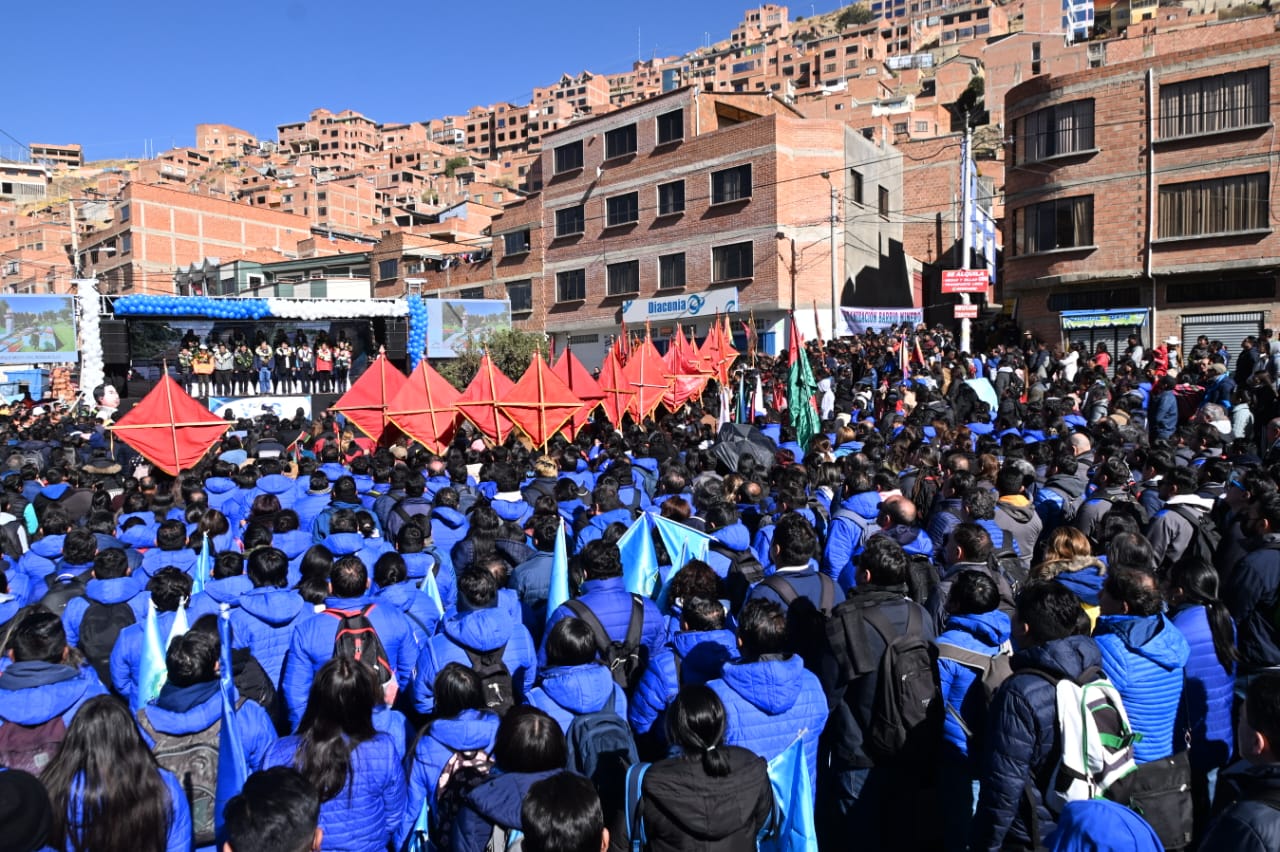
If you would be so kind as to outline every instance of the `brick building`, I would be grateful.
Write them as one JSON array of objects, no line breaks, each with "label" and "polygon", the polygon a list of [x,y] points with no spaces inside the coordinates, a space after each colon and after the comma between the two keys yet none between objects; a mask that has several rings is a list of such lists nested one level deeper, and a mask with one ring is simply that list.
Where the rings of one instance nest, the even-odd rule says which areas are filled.
[{"label": "brick building", "polygon": [[1136,328],[1148,342],[1173,335],[1190,342],[1202,332],[1232,345],[1274,321],[1276,294],[1275,258],[1280,250],[1272,212],[1274,153],[1271,137],[1280,103],[1280,34],[1273,33],[1206,49],[1169,53],[1057,77],[1040,77],[1012,89],[1005,104],[1013,140],[1006,180],[1005,259],[1006,298],[1016,298],[1018,318],[1048,339],[1063,336],[1092,346],[1101,341],[1113,347]]},{"label": "brick building", "polygon": [[255,249],[292,250],[300,240],[310,237],[311,225],[308,218],[169,188],[136,182],[126,184],[115,204],[111,224],[82,238],[80,247],[84,274],[98,276],[103,293],[141,292],[173,293],[173,272],[207,257],[231,256]]},{"label": "brick building", "polygon": [[254,134],[225,124],[198,124],[195,129],[196,148],[217,162],[228,159],[235,159],[246,154],[256,152],[260,147],[260,143]]},{"label": "brick building", "polygon": [[84,166],[84,158],[82,146],[78,144],[53,145],[33,142],[28,147],[32,162],[48,166],[52,168],[78,168]]},{"label": "brick building", "polygon": [[67,293],[72,291],[70,283],[74,276],[71,264],[64,247],[70,241],[70,230],[66,224],[23,218],[15,219],[13,228],[5,228],[0,234],[0,292],[13,294],[32,293]]}]

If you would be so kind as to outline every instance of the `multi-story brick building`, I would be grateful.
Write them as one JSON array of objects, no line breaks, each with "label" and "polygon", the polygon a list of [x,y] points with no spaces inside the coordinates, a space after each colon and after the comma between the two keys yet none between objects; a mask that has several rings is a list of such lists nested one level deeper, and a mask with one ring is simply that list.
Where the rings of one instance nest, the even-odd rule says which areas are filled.
[{"label": "multi-story brick building", "polygon": [[57,223],[35,219],[15,220],[15,226],[0,233],[0,292],[16,294],[27,293],[71,293],[72,268],[64,247],[70,241],[70,231],[65,222]]},{"label": "multi-story brick building", "polygon": [[1168,53],[1062,76],[1036,78],[1011,90],[1005,105],[1013,142],[1006,178],[1005,259],[1006,298],[1016,298],[1019,319],[1043,336],[1114,346],[1136,328],[1148,342],[1172,335],[1191,342],[1201,332],[1233,344],[1274,320],[1276,297],[1275,259],[1280,253],[1273,212],[1275,155],[1271,132],[1280,115],[1280,34],[1220,43],[1216,49]]},{"label": "multi-story brick building", "polygon": [[32,162],[48,166],[52,168],[78,168],[84,165],[83,147],[79,144],[54,145],[34,142],[27,146]]},{"label": "multi-story brick building", "polygon": [[103,293],[140,292],[173,293],[173,271],[209,257],[228,256],[259,248],[287,250],[311,235],[311,223],[307,218],[171,188],[135,182],[125,185],[115,205],[111,224],[80,239],[82,273],[99,277]]},{"label": "multi-story brick building", "polygon": [[195,148],[212,158],[214,162],[238,158],[246,154],[260,150],[260,142],[253,133],[224,124],[197,124],[195,130]]},{"label": "multi-story brick building", "polygon": [[[494,291],[511,296],[514,316],[582,348],[588,359],[600,355],[621,322],[652,320],[655,337],[666,337],[677,321],[704,335],[715,308],[755,318],[766,350],[783,346],[784,313],[794,303],[807,334],[814,333],[814,303],[818,304],[825,335],[831,332],[834,238],[834,282],[841,304],[874,306],[911,305],[912,295],[901,243],[901,157],[895,150],[871,143],[840,121],[809,120],[769,94],[704,93],[685,88],[600,117],[580,121],[546,137],[542,159],[543,190],[539,194],[508,207],[494,222]],[[836,195],[836,224],[831,219],[832,192]]]},{"label": "multi-story brick building", "polygon": [[328,165],[350,164],[360,157],[378,151],[383,143],[379,124],[357,112],[348,109],[336,114],[324,109],[312,111],[307,121],[278,125],[278,135],[280,147],[294,154],[309,154],[314,163]]},{"label": "multi-story brick building", "polygon": [[13,201],[19,204],[26,204],[43,200],[46,196],[50,180],[49,169],[45,166],[12,161],[0,160],[0,201]]}]

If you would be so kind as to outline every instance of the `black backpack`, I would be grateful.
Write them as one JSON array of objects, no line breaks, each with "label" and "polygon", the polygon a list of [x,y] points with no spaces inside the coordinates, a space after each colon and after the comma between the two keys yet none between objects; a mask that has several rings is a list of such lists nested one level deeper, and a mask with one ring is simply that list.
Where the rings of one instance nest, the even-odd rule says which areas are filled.
[{"label": "black backpack", "polygon": [[647,649],[642,642],[644,615],[643,597],[632,593],[632,608],[625,637],[621,643],[613,641],[591,609],[579,600],[571,600],[566,604],[573,614],[587,623],[591,628],[601,660],[611,672],[614,682],[629,691],[637,684],[647,663]]},{"label": "black backpack", "polygon": [[925,605],[934,589],[940,582],[939,571],[928,557],[922,554],[907,554],[908,566],[907,585],[909,598],[919,604]]},{"label": "black backpack", "polygon": [[79,626],[79,638],[77,646],[98,675],[104,685],[112,685],[109,663],[111,652],[121,631],[137,621],[134,611],[128,602],[109,604],[91,601],[83,616]]},{"label": "black backpack", "polygon": [[740,610],[751,587],[765,578],[764,567],[750,548],[740,551],[736,551],[713,539],[708,548],[726,559],[730,562],[725,579],[731,611],[736,612]]},{"label": "black backpack", "polygon": [[490,777],[495,765],[490,756],[483,749],[455,751],[445,764],[437,782],[435,805],[429,812],[431,834],[437,849],[446,850],[451,848],[452,828],[463,808],[471,791]]},{"label": "black backpack", "polygon": [[358,610],[342,610],[330,608],[323,610],[323,614],[336,618],[339,623],[335,634],[333,652],[334,657],[345,657],[362,662],[375,669],[380,684],[387,684],[396,677],[388,658],[387,652],[368,616],[376,604],[368,604]]},{"label": "black backpack", "polygon": [[62,617],[69,600],[86,596],[86,583],[82,576],[67,572],[55,572],[46,576],[45,580],[48,590],[39,602],[41,606]]},{"label": "black backpack", "polygon": [[988,564],[993,574],[997,576],[1003,576],[1008,583],[1015,596],[1028,579],[1029,574],[1024,561],[1013,549],[1013,536],[1009,531],[1001,529],[1002,536],[999,544],[994,545],[993,550],[988,559]]},{"label": "black backpack", "polygon": [[788,645],[791,651],[799,655],[805,662],[808,668],[816,670],[817,663],[825,649],[826,623],[835,608],[835,581],[825,574],[818,573],[821,589],[818,605],[807,597],[799,596],[790,580],[783,573],[775,573],[763,579],[760,584],[774,592],[786,607]]},{"label": "black backpack", "polygon": [[465,646],[460,646],[467,656],[470,666],[480,679],[487,708],[501,716],[514,706],[515,702],[513,678],[503,658],[507,646],[505,642],[498,648],[482,652]]},{"label": "black backpack", "polygon": [[1167,506],[1168,510],[1190,523],[1192,527],[1192,536],[1176,564],[1183,565],[1200,565],[1215,566],[1214,557],[1221,543],[1222,535],[1210,517],[1210,512],[1196,512],[1176,504]]},{"label": "black backpack", "polygon": [[[25,551],[22,544],[23,539],[19,532],[20,527],[25,523],[20,517],[0,526],[0,547],[3,551],[3,555],[16,564]],[[11,511],[15,514],[21,515],[21,510],[14,507]]]}]

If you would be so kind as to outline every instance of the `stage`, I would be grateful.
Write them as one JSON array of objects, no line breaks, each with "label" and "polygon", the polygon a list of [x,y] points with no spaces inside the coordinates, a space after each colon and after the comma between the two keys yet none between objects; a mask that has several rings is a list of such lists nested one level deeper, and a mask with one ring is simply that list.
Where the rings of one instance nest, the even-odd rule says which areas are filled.
[{"label": "stage", "polygon": [[195,397],[206,405],[210,411],[220,419],[225,419],[229,413],[236,419],[250,419],[266,414],[271,414],[279,418],[295,418],[299,408],[308,419],[314,419],[323,414],[341,395],[336,393],[324,394],[259,395],[239,397],[229,396]]}]

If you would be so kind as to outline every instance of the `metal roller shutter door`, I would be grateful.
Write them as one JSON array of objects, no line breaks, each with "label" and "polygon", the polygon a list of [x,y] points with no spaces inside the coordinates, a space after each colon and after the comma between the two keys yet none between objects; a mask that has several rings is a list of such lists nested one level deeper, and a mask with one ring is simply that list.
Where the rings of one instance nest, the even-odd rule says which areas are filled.
[{"label": "metal roller shutter door", "polygon": [[1204,335],[1211,341],[1218,340],[1224,343],[1232,357],[1232,364],[1234,368],[1234,360],[1241,350],[1241,343],[1245,337],[1260,335],[1264,315],[1260,312],[1245,312],[1243,313],[1232,313],[1189,315],[1182,317],[1182,330],[1183,352],[1190,352],[1199,336]]}]

